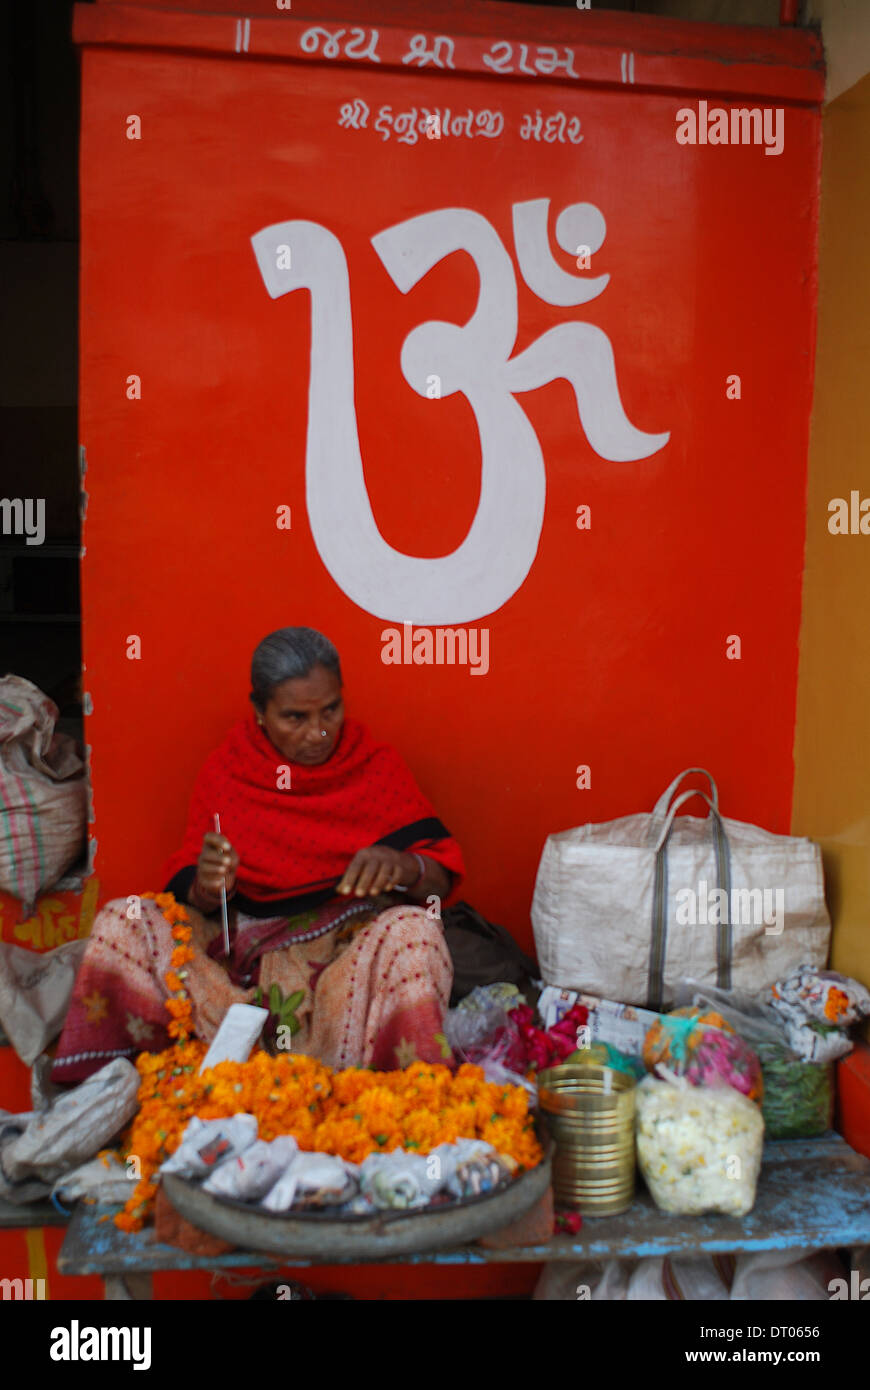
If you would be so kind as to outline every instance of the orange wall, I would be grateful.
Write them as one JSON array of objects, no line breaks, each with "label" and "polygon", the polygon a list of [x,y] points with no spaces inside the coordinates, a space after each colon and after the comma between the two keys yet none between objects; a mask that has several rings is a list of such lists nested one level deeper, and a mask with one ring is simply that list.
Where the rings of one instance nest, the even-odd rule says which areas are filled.
[{"label": "orange wall", "polygon": [[[533,76],[513,75],[407,67],[398,57],[414,29],[379,28],[382,64],[314,61],[300,40],[289,56],[262,61],[262,53],[296,43],[293,17],[251,20],[252,61],[233,51],[234,18],[170,18],[100,4],[82,7],[83,64],[81,436],[88,458],[83,603],[98,872],[104,897],[151,887],[182,832],[190,786],[204,756],[245,708],[250,650],[271,627],[300,622],[325,629],[343,653],[349,709],[400,748],[468,854],[467,897],[530,944],[528,909],[540,850],[547,832],[648,807],[678,769],[701,762],[719,775],[725,812],[784,832],[789,827],[812,346],[820,80],[813,38],[585,14],[580,44],[574,15],[485,6],[491,30],[571,46],[578,78]],[[249,238],[282,219],[312,220],[335,235],[347,260],[353,320],[356,415],[370,501],[382,537],[396,550],[437,558],[460,546],[479,505],[482,458],[472,409],[462,392],[433,401],[411,391],[399,368],[404,338],[425,319],[463,324],[477,305],[478,276],[467,253],[449,255],[405,294],[398,292],[371,244],[375,234],[415,215],[456,206],[480,214],[502,245],[508,285],[519,282],[516,354],[560,328],[541,386],[510,395],[493,377],[494,328],[473,355],[500,413],[515,412],[508,446],[491,452],[497,492],[518,496],[523,477],[510,474],[533,430],[543,457],[547,494],[536,554],[525,578],[504,602],[469,623],[490,630],[490,672],[477,678],[461,667],[383,665],[381,632],[408,615],[402,586],[393,589],[387,618],[353,601],[323,565],[305,506],[312,303],[308,291],[268,298]],[[784,151],[773,158],[757,146],[687,147],[675,142],[676,110],[739,88],[790,94]],[[610,276],[605,292],[585,305],[550,306],[521,281],[512,235],[511,205],[550,198],[548,253],[562,277]],[[642,458],[615,460],[589,434],[602,389],[576,326],[589,323],[608,336],[622,405],[634,428],[669,439]],[[381,106],[503,112],[499,139],[385,140],[372,125]],[[556,241],[556,214],[577,201],[600,207],[608,234],[587,272]],[[583,143],[522,140],[519,130],[536,111],[580,117]],[[521,501],[467,585],[472,606],[483,573],[510,563],[526,508]],[[473,10],[449,5],[423,23],[457,35],[457,63],[479,41],[459,35]],[[368,129],[340,125],[340,108],[359,99],[371,109]],[[176,49],[135,47],[158,22]],[[292,506],[292,531],[275,529],[278,505]],[[142,140],[125,138],[129,114],[142,118]],[[741,375],[741,400],[726,399],[728,374]],[[592,507],[591,530],[576,529],[578,505]],[[565,372],[587,393],[581,418]],[[729,635],[741,637],[742,660],[726,659]],[[591,767],[591,789],[576,788],[578,765]],[[141,660],[127,659],[127,637],[141,637]],[[129,375],[141,377],[141,400],[126,398]]]},{"label": "orange wall", "polygon": [[[528,906],[542,840],[552,830],[649,806],[677,769],[700,761],[718,774],[725,812],[785,831],[790,813],[808,411],[812,368],[819,78],[819,48],[808,35],[694,27],[613,15],[524,11],[487,3],[483,32],[571,47],[583,82],[367,65],[263,61],[260,19],[251,21],[255,63],[235,53],[233,16],[194,31],[181,15],[165,19],[172,42],[191,34],[189,49],[140,49],[128,7],[86,6],[78,21],[84,49],[81,438],[88,455],[83,617],[95,812],[96,874],[82,899],[57,894],[23,925],[11,901],[0,901],[1,936],[43,950],[88,930],[95,902],[157,883],[161,861],[178,842],[197,765],[246,705],[249,650],[271,626],[301,622],[324,627],[343,651],[350,708],[401,748],[468,853],[468,897],[530,944]],[[372,507],[389,544],[419,555],[440,556],[460,544],[478,503],[481,453],[466,399],[420,400],[401,377],[398,355],[407,332],[428,317],[463,323],[476,304],[477,278],[462,252],[401,296],[373,252],[370,237],[394,222],[437,207],[467,206],[489,219],[513,263],[511,203],[550,197],[549,251],[561,271],[576,275],[573,258],[555,243],[555,215],[571,202],[594,202],[606,216],[607,238],[589,273],[611,276],[604,295],[579,308],[546,306],[520,281],[518,352],[559,324],[595,323],[612,341],[622,405],[637,429],[670,433],[666,447],[637,461],[608,461],[590,444],[564,379],[517,395],[543,450],[548,494],[536,557],[515,595],[475,625],[490,628],[491,666],[485,678],[454,668],[385,666],[380,659],[382,621],[352,602],[324,569],[306,518],[305,465],[311,310],[306,293],[269,301],[250,253],[250,234],[274,220],[305,217],[330,227],[346,250],[353,302],[357,417]],[[407,145],[336,126],[340,103],[359,96],[380,105],[503,109],[510,132],[499,141]],[[773,159],[756,148],[681,148],[673,139],[676,108],[742,89],[787,105],[786,149]],[[526,1291],[534,1270],[354,1272],[354,1287],[371,1297]],[[0,1233],[8,1274],[49,1274],[52,1297],[99,1297],[96,1279],[63,1279],[53,1270],[61,1231]],[[378,9],[427,32],[458,33],[473,7],[384,2]],[[577,146],[520,139],[524,113],[579,115],[585,138]],[[0,1108],[27,1107],[28,1071],[4,1048]],[[158,1296],[190,1296],[195,1280],[161,1275]],[[342,1287],[349,1271],[312,1274],[319,1287]],[[292,532],[274,529],[275,506],[293,507]],[[131,373],[142,376],[142,400],[127,401],[124,384]],[[742,400],[725,400],[725,377],[741,374]],[[143,141],[125,140],[129,114],[141,116]],[[728,635],[742,637],[742,661],[725,660]],[[592,506],[592,530],[575,528],[577,505]],[[577,764],[591,765],[591,790],[575,788]],[[563,359],[588,381],[588,364],[571,349]],[[142,660],[126,659],[129,635],[142,637]],[[271,0],[253,0],[248,9],[275,16]],[[235,9],[234,0],[209,0],[209,10]]]}]

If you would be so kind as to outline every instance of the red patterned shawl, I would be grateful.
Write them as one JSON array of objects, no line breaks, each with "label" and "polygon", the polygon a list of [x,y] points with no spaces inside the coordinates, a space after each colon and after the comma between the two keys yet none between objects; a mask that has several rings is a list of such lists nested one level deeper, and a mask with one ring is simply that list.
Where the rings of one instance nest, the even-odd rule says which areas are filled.
[{"label": "red patterned shawl", "polygon": [[[315,767],[287,763],[252,715],[236,725],[206,761],[194,786],[184,843],[166,864],[164,878],[182,892],[189,886],[205,832],[214,829],[214,813],[220,814],[221,829],[240,855],[237,889],[239,903],[281,905],[289,898],[305,900],[329,897],[357,850],[381,842],[402,850],[421,852],[454,873],[454,890],[465,872],[460,848],[440,821],[399,754],[388,745],[376,741],[359,721],[346,718],[337,746],[327,762]],[[291,788],[278,789],[279,768],[291,768]]]}]

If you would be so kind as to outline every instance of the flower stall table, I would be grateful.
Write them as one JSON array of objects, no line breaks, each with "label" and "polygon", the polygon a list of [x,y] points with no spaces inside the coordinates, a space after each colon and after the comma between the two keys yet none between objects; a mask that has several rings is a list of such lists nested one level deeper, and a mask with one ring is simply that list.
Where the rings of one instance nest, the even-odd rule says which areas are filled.
[{"label": "flower stall table", "polygon": [[25,1204],[16,1204],[0,1199],[0,1230],[15,1230],[66,1225],[70,1217],[64,1214],[49,1201],[43,1201]]},{"label": "flower stall table", "polygon": [[[631,1209],[624,1215],[586,1220],[579,1237],[558,1236],[538,1245],[497,1249],[473,1245],[391,1259],[384,1263],[465,1264],[562,1261],[769,1250],[843,1248],[870,1244],[870,1161],[849,1147],[839,1135],[831,1133],[816,1140],[776,1141],[766,1145],[755,1207],[743,1218],[715,1215],[699,1217],[672,1216],[657,1210],[647,1192],[641,1191]],[[149,1296],[144,1279],[137,1278],[137,1290],[120,1291],[117,1281],[169,1270],[256,1268],[271,1275],[317,1263],[311,1259],[276,1258],[253,1252],[237,1251],[214,1257],[197,1256],[148,1239],[148,1232],[131,1235],[119,1231],[100,1208],[79,1205],[73,1216],[59,1256],[58,1269],[65,1274],[100,1274],[106,1279],[108,1296]]]}]

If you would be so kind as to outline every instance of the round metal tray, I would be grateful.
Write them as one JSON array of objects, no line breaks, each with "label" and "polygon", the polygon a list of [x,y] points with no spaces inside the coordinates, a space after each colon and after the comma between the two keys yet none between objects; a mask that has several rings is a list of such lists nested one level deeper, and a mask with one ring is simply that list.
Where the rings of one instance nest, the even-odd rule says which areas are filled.
[{"label": "round metal tray", "polygon": [[406,1212],[387,1212],[338,1218],[326,1211],[271,1214],[244,1202],[207,1193],[197,1184],[174,1174],[166,1174],[161,1181],[170,1204],[187,1220],[208,1233],[233,1243],[239,1249],[318,1259],[325,1263],[356,1262],[438,1250],[462,1245],[497,1230],[520,1218],[541,1198],[551,1183],[551,1145],[540,1163],[498,1191],[435,1208]]}]

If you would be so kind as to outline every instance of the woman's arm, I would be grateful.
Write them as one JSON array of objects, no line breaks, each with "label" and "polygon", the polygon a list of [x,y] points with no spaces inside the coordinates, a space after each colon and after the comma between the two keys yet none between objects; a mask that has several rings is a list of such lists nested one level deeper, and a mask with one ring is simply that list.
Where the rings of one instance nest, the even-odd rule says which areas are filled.
[{"label": "woman's arm", "polygon": [[435,861],[417,853],[400,851],[388,846],[376,845],[359,851],[349,865],[337,889],[342,895],[373,896],[402,887],[406,888],[408,900],[422,902],[432,895],[445,899],[451,890],[452,880],[450,873]]},{"label": "woman's arm", "polygon": [[188,892],[188,902],[207,915],[216,911],[221,902],[221,889],[225,886],[228,899],[235,891],[235,880],[239,865],[239,856],[227,839],[216,832],[207,832],[204,837],[194,879]]},{"label": "woman's arm", "polygon": [[[422,902],[434,895],[443,900],[448,897],[452,886],[452,874],[437,862],[422,855],[414,853],[410,856],[413,860],[417,875],[417,880],[408,886],[407,896],[410,900]],[[420,863],[423,867],[423,873],[420,877]]]}]

